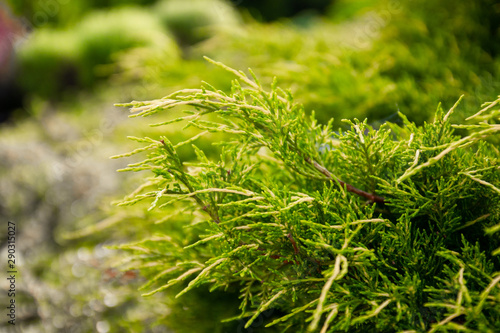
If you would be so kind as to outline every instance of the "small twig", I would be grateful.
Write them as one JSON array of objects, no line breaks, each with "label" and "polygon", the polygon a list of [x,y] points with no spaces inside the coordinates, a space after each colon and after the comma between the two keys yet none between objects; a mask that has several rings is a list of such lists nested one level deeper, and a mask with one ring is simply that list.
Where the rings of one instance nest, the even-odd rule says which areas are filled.
[{"label": "small twig", "polygon": [[292,244],[294,249],[294,253],[297,255],[299,252],[299,250],[296,242],[293,237],[291,233],[290,232],[287,236],[290,241]]},{"label": "small twig", "polygon": [[314,166],[314,168],[323,174],[329,179],[335,180],[348,191],[354,193],[367,199],[372,202],[381,203],[386,203],[384,198],[371,193],[366,192],[355,187],[341,180],[336,177],[328,170],[322,166],[317,162],[307,157],[304,160],[308,163]]}]

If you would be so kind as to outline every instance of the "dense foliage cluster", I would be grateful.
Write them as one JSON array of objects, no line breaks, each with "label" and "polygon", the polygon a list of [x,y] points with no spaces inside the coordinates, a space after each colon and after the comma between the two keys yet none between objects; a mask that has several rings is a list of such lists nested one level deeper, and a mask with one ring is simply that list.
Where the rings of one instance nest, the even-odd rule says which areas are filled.
[{"label": "dense foliage cluster", "polygon": [[341,126],[341,118],[368,117],[372,123],[384,119],[396,120],[398,111],[402,112],[419,125],[432,119],[434,106],[440,102],[450,106],[456,101],[457,95],[465,94],[462,110],[453,115],[453,121],[459,121],[465,113],[471,113],[479,104],[496,96],[499,87],[496,78],[499,70],[498,49],[496,45],[500,45],[500,37],[498,33],[499,11],[489,0],[456,3],[448,0],[433,1],[421,0],[407,2],[393,1],[339,1],[335,2],[328,20],[312,19],[301,25],[286,25],[281,22],[269,25],[249,24],[243,29],[228,30],[200,46],[201,53],[235,67],[246,68],[250,63],[257,73],[265,77],[279,76],[282,84],[291,87],[297,100],[304,104],[307,110],[316,110],[318,121],[325,122],[334,117],[336,126]]},{"label": "dense foliage cluster", "polygon": [[[23,266],[17,292],[19,329],[24,332],[211,332],[302,331],[388,331],[405,329],[419,331],[498,331],[498,318],[498,196],[498,101],[484,105],[482,113],[469,119],[484,101],[496,101],[500,86],[500,8],[495,0],[460,1],[446,0],[274,0],[104,0],[7,0],[7,6],[0,5],[0,39],[5,51],[0,62],[1,127],[0,132],[0,215],[17,222]],[[142,171],[117,173],[128,161],[107,157],[139,147],[139,152],[151,154],[143,164],[131,156],[127,170]],[[261,82],[202,60],[205,55],[236,68],[252,67]],[[129,104],[141,116],[129,121],[121,108],[112,107],[115,101],[148,100],[171,94],[165,99]],[[153,176],[119,206],[109,204],[129,193],[148,176]],[[171,93],[209,79],[211,86]],[[440,101],[446,111],[464,94],[452,112],[435,110]],[[132,254],[107,249],[118,244]],[[153,118],[163,126],[145,126]],[[272,78],[279,77],[280,90]]]},{"label": "dense foliage cluster", "polygon": [[[446,113],[438,106],[434,121],[418,127],[401,114],[403,126],[387,123],[375,130],[365,121],[345,120],[350,129],[335,131],[331,124],[321,125],[293,100],[292,94],[279,88],[275,82],[267,91],[254,75],[250,78],[243,73],[209,60],[236,75],[230,94],[206,84],[200,89],[184,89],[158,100],[128,103],[134,117],[145,117],[181,107],[185,115],[161,120],[151,126],[165,126],[182,122],[199,132],[181,143],[168,136],[130,138],[146,145],[120,157],[148,151],[147,159],[129,165],[124,171],[148,171],[153,175],[139,189],[119,204],[124,206],[147,200],[150,209],[163,211],[156,222],[171,225],[172,233],[151,235],[142,241],[120,247],[131,252],[131,268],[140,268],[149,279],[146,296],[164,291],[167,298],[175,295],[170,288],[177,288],[177,298],[199,297],[196,289],[216,291],[238,300],[240,313],[226,320],[237,320],[247,328],[275,327],[283,331],[304,332],[435,331],[455,330],[493,332],[500,327],[500,261],[499,253],[500,187],[499,149],[490,142],[498,140],[499,100],[483,105],[483,109],[457,125],[449,121],[459,102]],[[224,133],[226,140],[215,143],[220,155],[208,157],[195,143],[210,140],[213,133]],[[195,162],[183,161],[179,152],[191,146],[197,157]],[[230,315],[233,302],[227,301],[226,312]]]}]

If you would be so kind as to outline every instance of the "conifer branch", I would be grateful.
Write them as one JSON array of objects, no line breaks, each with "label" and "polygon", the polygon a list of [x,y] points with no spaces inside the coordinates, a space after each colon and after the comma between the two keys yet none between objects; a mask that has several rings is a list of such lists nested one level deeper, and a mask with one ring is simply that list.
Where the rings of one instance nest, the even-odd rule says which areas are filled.
[{"label": "conifer branch", "polygon": [[[154,127],[183,122],[199,133],[172,144],[166,137],[161,140],[130,138],[147,145],[123,156],[147,152],[145,161],[129,164],[129,171],[150,170],[156,176],[123,202],[127,205],[153,199],[150,208],[167,208],[180,213],[187,209],[180,201],[187,200],[217,223],[192,224],[188,235],[184,230],[185,220],[180,218],[172,232],[177,244],[150,245],[147,240],[138,246],[130,246],[148,269],[159,267],[147,288],[154,286],[152,294],[183,282],[187,283],[178,296],[204,285],[223,291],[242,285],[239,319],[248,318],[245,327],[253,327],[265,310],[275,308],[285,313],[280,319],[270,318],[270,324],[316,332],[355,330],[359,332],[382,328],[435,330],[461,328],[478,328],[477,320],[495,313],[499,277],[492,256],[500,254],[500,244],[495,237],[500,230],[498,222],[500,182],[498,149],[484,139],[495,140],[500,128],[496,122],[498,102],[490,104],[473,117],[470,125],[450,125],[450,118],[458,103],[445,115],[439,108],[434,123],[419,128],[402,115],[404,126],[386,124],[375,130],[364,121],[348,121],[351,129],[336,132],[328,125],[319,125],[287,94],[273,84],[268,93],[256,79],[214,62],[235,74],[247,87],[234,80],[230,94],[206,85],[201,89],[182,90],[160,100],[130,103],[137,115],[147,116],[177,107],[191,106],[187,116],[156,123]],[[210,146],[197,147],[193,143],[208,132],[224,135],[219,158],[205,156]],[[374,203],[390,205],[391,213],[381,216],[375,205],[364,205],[347,191]],[[183,162],[176,151],[192,144],[197,161]],[[452,134],[454,128],[469,132],[463,138]],[[457,295],[456,299],[443,300],[443,295]],[[484,320],[483,327],[494,327]],[[488,236],[489,242],[478,242]]]},{"label": "conifer branch", "polygon": [[341,180],[336,177],[328,170],[315,161],[314,161],[309,158],[305,158],[305,161],[310,164],[329,179],[334,180],[344,187],[348,191],[354,193],[367,199],[372,202],[381,203],[385,203],[385,198],[366,192],[355,187]]}]

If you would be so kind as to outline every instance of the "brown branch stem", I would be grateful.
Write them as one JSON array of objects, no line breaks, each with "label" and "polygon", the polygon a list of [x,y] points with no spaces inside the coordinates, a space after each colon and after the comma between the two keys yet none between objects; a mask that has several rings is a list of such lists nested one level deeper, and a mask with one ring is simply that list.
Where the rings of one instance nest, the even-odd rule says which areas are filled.
[{"label": "brown branch stem", "polygon": [[381,203],[385,203],[385,199],[383,197],[370,193],[366,192],[355,187],[341,180],[336,177],[328,170],[317,162],[307,157],[306,156],[305,161],[313,166],[317,170],[328,178],[336,181],[348,191],[354,193],[367,199],[372,202]]}]

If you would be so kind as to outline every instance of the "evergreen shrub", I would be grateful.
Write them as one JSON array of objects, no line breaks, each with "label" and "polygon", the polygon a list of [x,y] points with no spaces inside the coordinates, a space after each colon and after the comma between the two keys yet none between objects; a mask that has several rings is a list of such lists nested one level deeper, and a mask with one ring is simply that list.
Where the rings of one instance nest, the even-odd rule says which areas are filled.
[{"label": "evergreen shrub", "polygon": [[219,0],[193,0],[188,2],[180,0],[164,0],[158,2],[154,7],[154,11],[168,30],[172,32],[177,38],[179,44],[185,47],[199,42],[213,35],[214,30],[223,28],[230,29],[240,26],[240,21],[239,16],[236,11],[228,2]]},{"label": "evergreen shrub", "polygon": [[498,79],[500,64],[498,56],[500,12],[491,0],[471,1],[431,0],[416,0],[407,2],[387,0],[380,1],[366,0],[337,0],[331,8],[329,17],[313,19],[307,27],[282,21],[266,24],[246,24],[243,29],[231,29],[220,34],[200,47],[198,54],[215,58],[234,67],[242,67],[249,63],[261,78],[278,76],[283,87],[291,87],[296,100],[305,105],[307,111],[315,110],[318,121],[325,123],[334,116],[334,127],[342,126],[342,118],[368,117],[371,123],[385,119],[396,120],[398,111],[405,113],[409,119],[419,125],[432,119],[435,106],[440,102],[449,108],[460,94],[466,94],[460,109],[452,115],[452,121],[457,122],[467,113],[471,113],[482,101],[494,99],[499,88]]},{"label": "evergreen shrub", "polygon": [[[88,14],[71,30],[50,28],[41,28],[35,31],[19,49],[20,70],[19,81],[22,88],[29,93],[50,99],[57,99],[61,93],[72,87],[85,88],[91,88],[101,79],[106,78],[119,71],[117,61],[127,62],[132,58],[140,58],[134,62],[136,69],[148,58],[160,57],[164,60],[175,61],[179,59],[180,53],[176,43],[163,26],[159,18],[144,9],[132,7],[128,7],[99,11],[95,11]],[[47,84],[40,85],[40,81]]]},{"label": "evergreen shrub", "polygon": [[[163,320],[180,332],[247,331],[328,332],[344,331],[353,332],[498,332],[500,328],[500,152],[497,145],[500,128],[500,99],[484,104],[482,109],[459,124],[451,124],[450,117],[460,106],[458,102],[448,112],[438,107],[433,121],[417,126],[400,113],[401,125],[387,122],[375,130],[364,120],[345,120],[348,130],[332,129],[333,120],[323,126],[294,101],[292,94],[279,88],[275,82],[267,89],[255,77],[208,60],[236,75],[230,92],[221,91],[205,82],[200,89],[184,89],[157,100],[119,104],[131,108],[132,117],[159,117],[152,126],[180,126],[198,129],[198,134],[178,143],[175,137],[132,137],[141,147],[120,157],[148,152],[145,160],[130,165],[121,171],[147,171],[150,176],[137,190],[121,202],[121,206],[146,204],[149,211],[157,211],[156,219],[143,219],[140,231],[157,230],[141,240],[118,247],[130,253],[127,269],[139,269],[148,280],[144,287],[145,297],[162,292],[173,311]],[[198,142],[210,140],[212,133],[224,133],[224,141],[214,143],[219,153],[207,155],[196,146]],[[179,151],[190,148],[196,153],[196,161],[181,160]],[[205,316],[216,306],[218,314],[197,324],[178,325]],[[166,117],[167,111],[182,108],[182,117]],[[166,226],[163,233],[157,228],[158,224]],[[221,314],[229,317],[219,324]]]}]

